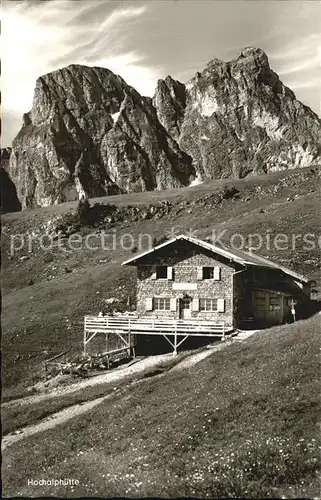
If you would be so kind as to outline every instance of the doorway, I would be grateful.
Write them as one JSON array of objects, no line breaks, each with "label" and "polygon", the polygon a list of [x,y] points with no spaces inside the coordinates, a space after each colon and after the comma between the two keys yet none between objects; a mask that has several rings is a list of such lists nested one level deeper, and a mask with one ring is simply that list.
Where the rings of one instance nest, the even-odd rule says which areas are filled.
[{"label": "doorway", "polygon": [[187,319],[191,318],[191,305],[192,299],[189,297],[184,297],[179,300],[179,318],[182,319]]},{"label": "doorway", "polygon": [[283,321],[283,300],[284,296],[281,294],[276,292],[260,290],[255,290],[253,293],[254,316],[256,320],[261,321],[265,323],[270,325],[281,324]]}]

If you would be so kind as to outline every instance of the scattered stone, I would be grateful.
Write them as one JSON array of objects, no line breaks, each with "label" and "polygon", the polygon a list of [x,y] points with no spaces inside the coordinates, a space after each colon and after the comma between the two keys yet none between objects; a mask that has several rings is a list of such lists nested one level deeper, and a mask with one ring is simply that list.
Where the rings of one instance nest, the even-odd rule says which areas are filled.
[{"label": "scattered stone", "polygon": [[107,304],[112,304],[116,302],[117,302],[118,299],[115,297],[110,297],[112,298],[104,299]]}]

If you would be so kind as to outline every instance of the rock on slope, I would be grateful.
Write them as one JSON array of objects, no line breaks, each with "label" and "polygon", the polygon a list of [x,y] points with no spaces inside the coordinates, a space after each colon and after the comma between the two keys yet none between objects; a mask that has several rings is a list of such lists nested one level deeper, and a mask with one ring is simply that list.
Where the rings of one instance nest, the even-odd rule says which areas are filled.
[{"label": "rock on slope", "polygon": [[321,145],[321,122],[317,115],[297,100],[293,92],[282,84],[277,75],[270,69],[267,55],[261,49],[247,48],[235,59],[229,62],[224,62],[217,59],[210,61],[202,73],[198,73],[184,86],[168,77],[163,81],[159,81],[153,101],[160,121],[185,152],[192,156],[194,166],[200,177],[214,178],[243,177],[249,174],[259,174],[275,170],[308,166],[320,163]]},{"label": "rock on slope", "polygon": [[77,199],[84,195],[92,197],[118,192],[170,189],[186,185],[194,178],[241,178],[249,174],[259,174],[275,170],[315,165],[320,162],[321,122],[317,115],[297,100],[291,90],[286,88],[270,68],[266,54],[260,49],[247,48],[235,59],[226,63],[215,59],[185,85],[168,77],[164,80],[159,80],[153,100],[143,97],[118,76],[107,69],[73,65],[42,76],[37,80],[32,110],[24,115],[22,128],[13,143],[13,150],[10,161],[10,174],[15,183],[23,207],[44,206]]},{"label": "rock on slope", "polygon": [[177,144],[168,134],[159,122],[150,98],[142,97],[120,77],[106,69],[72,65],[41,77],[37,80],[32,110],[24,115],[22,128],[13,142],[13,151],[10,162],[10,172],[17,185],[18,195],[24,207],[44,206],[80,198],[82,195],[99,196],[114,192],[123,192],[168,189],[187,185],[194,171],[189,156],[180,150]]},{"label": "rock on slope", "polygon": [[10,177],[8,172],[10,156],[11,152],[11,148],[5,148],[1,149],[0,172],[0,180],[1,202],[1,213],[13,212],[21,210],[21,205],[17,196],[16,188]]}]

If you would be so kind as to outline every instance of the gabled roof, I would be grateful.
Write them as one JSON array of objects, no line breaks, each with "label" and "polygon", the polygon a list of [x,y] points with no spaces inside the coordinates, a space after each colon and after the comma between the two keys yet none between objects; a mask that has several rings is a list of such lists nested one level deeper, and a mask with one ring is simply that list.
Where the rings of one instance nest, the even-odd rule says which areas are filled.
[{"label": "gabled roof", "polygon": [[184,240],[204,249],[208,250],[213,253],[221,256],[231,261],[239,264],[245,267],[250,266],[279,269],[286,274],[301,282],[309,283],[309,279],[308,278],[293,271],[277,263],[259,256],[257,254],[249,253],[239,250],[228,250],[217,245],[182,234],[135,256],[123,262],[122,265],[137,265],[144,256],[149,255],[162,248],[169,246],[175,242]]}]

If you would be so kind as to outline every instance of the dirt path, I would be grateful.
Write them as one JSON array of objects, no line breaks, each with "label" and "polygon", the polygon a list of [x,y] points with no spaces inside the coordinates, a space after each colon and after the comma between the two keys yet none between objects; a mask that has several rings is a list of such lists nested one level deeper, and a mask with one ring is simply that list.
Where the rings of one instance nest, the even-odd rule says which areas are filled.
[{"label": "dirt path", "polygon": [[[113,393],[90,401],[74,405],[66,408],[55,413],[35,424],[28,426],[3,437],[2,442],[2,451],[17,442],[27,437],[53,428],[69,420],[90,410],[113,396]],[[76,383],[53,393],[24,398],[24,402],[32,402],[36,403],[41,400],[74,391],[81,388],[118,380],[126,376],[143,370],[149,367],[155,367],[172,356],[171,352],[163,355],[149,357],[142,360],[131,366],[116,370],[110,373],[99,376]],[[216,344],[208,346],[204,349],[196,354],[192,354],[180,361],[179,358],[177,364],[169,371],[175,371],[189,368],[209,356],[214,352],[221,350],[226,346],[230,344],[230,339]],[[232,341],[242,342],[258,331],[241,332]],[[10,404],[18,404],[22,400],[16,400],[17,401]],[[164,376],[167,372],[156,376]]]},{"label": "dirt path", "polygon": [[111,394],[94,400],[68,407],[46,418],[38,423],[28,426],[17,431],[2,438],[2,446],[1,444],[2,451],[13,444],[27,437],[47,430],[55,427],[60,424],[65,422],[93,408],[113,395]]},{"label": "dirt path", "polygon": [[142,371],[148,368],[155,367],[173,356],[170,352],[162,355],[151,356],[140,360],[132,364],[128,364],[127,366],[117,368],[109,372],[90,378],[83,379],[63,387],[55,387],[50,390],[50,392],[46,392],[10,401],[2,404],[2,408],[13,406],[40,402],[49,399],[64,395],[85,388],[117,381],[134,374]]}]

